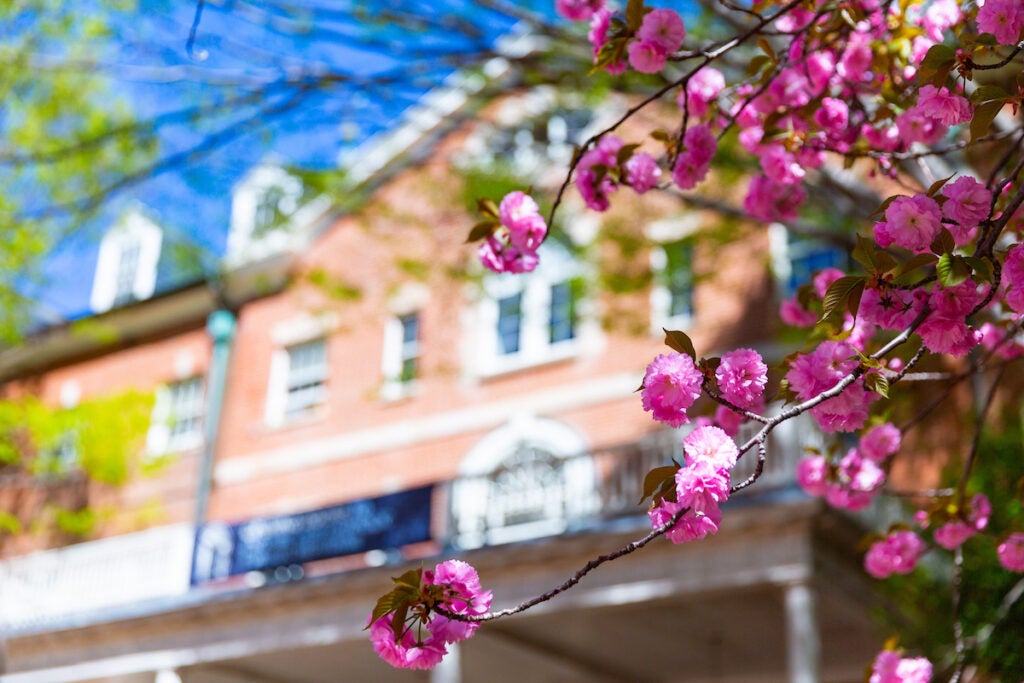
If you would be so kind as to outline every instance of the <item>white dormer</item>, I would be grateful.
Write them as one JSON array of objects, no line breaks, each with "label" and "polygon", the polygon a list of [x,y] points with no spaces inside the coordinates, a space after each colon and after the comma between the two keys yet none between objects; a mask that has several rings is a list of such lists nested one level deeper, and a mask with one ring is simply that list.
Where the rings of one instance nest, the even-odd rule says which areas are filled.
[{"label": "white dormer", "polygon": [[298,221],[299,208],[303,189],[300,181],[277,166],[263,164],[255,168],[235,187],[232,201],[231,222],[227,245],[229,261],[237,263],[259,259],[284,250],[288,245],[291,230]]},{"label": "white dormer", "polygon": [[138,212],[134,211],[129,213],[116,225],[108,231],[101,242],[91,297],[91,308],[98,313],[152,296],[156,285],[157,267],[162,241],[162,232],[159,226]]}]

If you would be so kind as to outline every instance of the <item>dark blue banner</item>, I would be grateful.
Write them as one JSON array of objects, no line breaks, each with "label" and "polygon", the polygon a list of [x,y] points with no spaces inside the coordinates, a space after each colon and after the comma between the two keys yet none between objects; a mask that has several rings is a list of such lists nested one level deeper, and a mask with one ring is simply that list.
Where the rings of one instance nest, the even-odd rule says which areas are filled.
[{"label": "dark blue banner", "polygon": [[430,539],[431,502],[433,487],[428,486],[370,499],[364,499],[326,508],[285,516],[258,518],[235,524],[208,523],[197,532],[191,582],[195,584],[252,571],[263,571],[377,549],[391,549]]}]

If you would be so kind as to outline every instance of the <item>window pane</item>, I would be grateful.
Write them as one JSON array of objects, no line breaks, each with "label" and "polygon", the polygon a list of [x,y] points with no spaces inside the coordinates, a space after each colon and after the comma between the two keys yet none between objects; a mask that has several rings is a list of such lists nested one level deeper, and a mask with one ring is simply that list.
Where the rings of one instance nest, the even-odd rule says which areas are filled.
[{"label": "window pane", "polygon": [[507,297],[498,300],[498,330],[499,354],[511,354],[520,351],[520,336],[522,317],[521,306],[522,292],[517,294]]},{"label": "window pane", "polygon": [[668,316],[673,317],[691,315],[693,311],[693,279],[692,270],[693,246],[683,241],[662,245],[666,256],[666,264],[664,277],[664,285],[669,293]]},{"label": "window pane", "polygon": [[567,281],[551,286],[551,297],[549,323],[549,339],[551,343],[572,339],[575,335],[575,318],[574,303],[571,284]]},{"label": "window pane", "polygon": [[419,330],[418,313],[412,313],[398,318],[402,329],[401,366],[401,373],[399,379],[402,383],[411,381],[416,378],[417,368],[417,361],[419,354]]},{"label": "window pane", "polygon": [[195,377],[190,379],[175,383],[170,386],[171,421],[170,428],[170,444],[172,448],[181,447],[192,444],[201,432],[204,409],[203,382],[201,377]]},{"label": "window pane", "polygon": [[134,300],[134,291],[139,262],[141,247],[140,240],[134,236],[122,240],[118,264],[114,302],[115,306],[124,305]]},{"label": "window pane", "polygon": [[821,270],[832,267],[844,269],[849,265],[845,251],[825,242],[804,238],[790,239],[788,243],[790,261],[790,273],[785,285],[784,297],[792,296],[801,285],[809,283],[814,273]]},{"label": "window pane", "polygon": [[292,417],[308,411],[326,402],[327,396],[326,388],[327,370],[325,341],[321,339],[288,348],[289,368],[287,384],[287,397],[285,409],[286,416]]}]

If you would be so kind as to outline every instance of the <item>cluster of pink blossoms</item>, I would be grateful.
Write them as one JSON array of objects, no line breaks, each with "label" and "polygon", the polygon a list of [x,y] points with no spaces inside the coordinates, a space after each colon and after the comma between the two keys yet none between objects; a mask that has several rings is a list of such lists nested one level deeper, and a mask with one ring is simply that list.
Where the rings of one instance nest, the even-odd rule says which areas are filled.
[{"label": "cluster of pink blossoms", "polygon": [[835,507],[853,510],[861,510],[867,507],[880,490],[886,479],[886,475],[882,466],[887,458],[897,452],[900,446],[900,433],[893,425],[886,423],[872,427],[862,437],[857,448],[853,448],[835,462],[830,462],[825,455],[816,455],[805,458],[798,463],[796,475],[798,484],[810,495],[823,498]]},{"label": "cluster of pink blossoms", "polygon": [[899,652],[884,650],[878,654],[872,666],[869,683],[929,683],[932,677],[933,667],[930,661],[923,657],[915,658],[902,658]]},{"label": "cluster of pink blossoms", "polygon": [[887,578],[893,574],[909,574],[916,566],[918,561],[927,549],[925,544],[914,532],[907,530],[898,530],[889,534],[883,539],[872,544],[864,558],[864,566],[867,573],[876,578],[883,579]]},{"label": "cluster of pink blossoms", "polygon": [[[413,669],[430,669],[437,665],[447,652],[446,645],[464,640],[472,636],[480,624],[450,619],[440,614],[432,614],[428,623],[424,625],[417,623],[406,628],[397,641],[393,627],[393,615],[389,614],[374,621],[370,626],[370,638],[374,649],[379,656],[394,667]],[[446,598],[441,605],[445,610],[455,614],[478,615],[486,613],[490,606],[492,598],[491,591],[483,591],[476,571],[470,564],[457,560],[450,560],[436,565],[434,572],[424,570],[422,580],[425,585],[444,586]]]},{"label": "cluster of pink blossoms", "polygon": [[[645,373],[641,395],[644,411],[651,412],[654,419],[672,427],[679,427],[690,422],[687,411],[701,395],[704,375],[689,355],[681,353],[659,355],[649,364]],[[767,380],[767,367],[758,353],[750,349],[738,349],[722,355],[715,373],[719,393],[722,398],[739,408],[748,409],[758,405],[762,397]]]},{"label": "cluster of pink blossoms", "polygon": [[738,457],[738,447],[724,431],[714,426],[700,426],[693,430],[683,441],[686,464],[675,473],[676,501],[662,500],[648,512],[653,528],[658,528],[666,524],[683,509],[688,510],[677,523],[666,532],[666,537],[674,543],[678,544],[703,538],[716,533],[720,527],[722,515],[719,505],[728,499],[730,492],[729,474]]},{"label": "cluster of pink blossoms", "polygon": [[987,0],[978,10],[977,19],[978,26],[981,31],[993,34],[999,43],[1006,45],[1016,44],[1021,38],[1021,34],[1024,29],[1024,6],[1017,0]]},{"label": "cluster of pink blossoms", "polygon": [[588,207],[596,211],[606,211],[610,206],[610,196],[618,187],[620,183],[630,186],[637,194],[642,194],[655,187],[662,172],[655,159],[645,152],[634,152],[625,160],[619,159],[619,152],[625,146],[621,139],[613,135],[606,135],[591,149],[582,155],[578,164],[575,182],[580,193]]},{"label": "cluster of pink blossoms", "polygon": [[[806,401],[835,386],[858,366],[857,349],[847,342],[827,341],[820,344],[813,352],[799,356],[793,362],[786,376],[790,386],[799,400]],[[823,430],[827,432],[847,432],[859,429],[867,419],[870,405],[877,399],[877,395],[865,388],[862,377],[838,395],[812,408],[809,412]]]},{"label": "cluster of pink blossoms", "polygon": [[547,226],[535,201],[523,192],[516,191],[510,193],[503,198],[499,206],[500,228],[491,233],[478,249],[478,255],[483,265],[494,272],[524,273],[533,271],[539,260],[537,250],[547,234]]},{"label": "cluster of pink blossoms", "polygon": [[[954,549],[979,532],[986,529],[992,512],[992,506],[986,495],[978,493],[974,496],[963,509],[957,509],[954,517],[946,520],[934,530],[933,535],[936,544],[949,550]],[[927,528],[929,521],[926,514],[919,512],[918,518],[922,528]]]}]

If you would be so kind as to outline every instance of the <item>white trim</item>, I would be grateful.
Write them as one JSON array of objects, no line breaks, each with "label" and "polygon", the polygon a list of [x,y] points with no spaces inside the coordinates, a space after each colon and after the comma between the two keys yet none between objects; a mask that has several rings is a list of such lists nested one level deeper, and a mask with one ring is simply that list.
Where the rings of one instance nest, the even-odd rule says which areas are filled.
[{"label": "white trim", "polygon": [[[238,266],[290,250],[301,250],[305,245],[309,236],[301,233],[329,208],[331,203],[327,197],[320,197],[301,205],[303,190],[301,181],[274,164],[265,162],[253,168],[233,189],[230,225],[225,260],[228,265]],[[279,203],[282,214],[286,216],[282,224],[262,235],[255,236],[257,215],[260,201],[265,194],[274,189],[280,189],[283,195]]]},{"label": "white trim", "polygon": [[561,422],[526,414],[520,414],[513,417],[505,424],[481,438],[465,456],[459,469],[460,476],[470,476],[487,474],[499,467],[512,450],[524,440],[531,444],[549,451],[558,457],[568,457],[585,453],[588,447],[588,441],[580,432]]},{"label": "white trim", "polygon": [[567,386],[559,386],[507,399],[395,422],[378,427],[354,431],[342,435],[304,442],[302,449],[288,446],[218,463],[215,470],[216,485],[230,485],[286,472],[290,472],[386,450],[395,450],[435,440],[474,432],[498,426],[506,422],[509,415],[527,412],[552,414],[627,398],[633,395],[642,372],[617,374]]},{"label": "white trim", "polygon": [[[542,248],[540,264],[533,273],[520,275],[512,274],[491,275],[484,278],[480,299],[466,317],[462,347],[467,350],[465,370],[468,378],[487,378],[551,362],[580,356],[598,350],[602,342],[602,333],[590,301],[583,298],[576,300],[573,338],[550,342],[551,295],[553,287],[585,276],[582,265],[563,248],[553,245]],[[499,330],[500,300],[520,295],[519,348],[513,352],[502,352]]]},{"label": "white trim", "polygon": [[162,231],[158,225],[135,210],[124,216],[119,223],[106,232],[100,245],[90,302],[93,312],[101,313],[113,308],[117,297],[117,288],[121,255],[125,248],[137,243],[139,251],[136,263],[132,289],[134,300],[143,300],[151,297],[155,289],[158,263],[162,240]]}]

